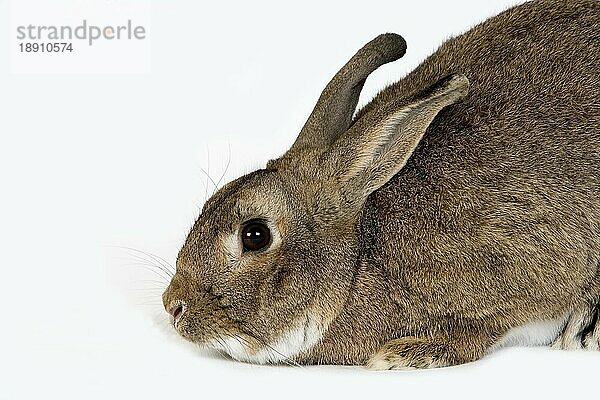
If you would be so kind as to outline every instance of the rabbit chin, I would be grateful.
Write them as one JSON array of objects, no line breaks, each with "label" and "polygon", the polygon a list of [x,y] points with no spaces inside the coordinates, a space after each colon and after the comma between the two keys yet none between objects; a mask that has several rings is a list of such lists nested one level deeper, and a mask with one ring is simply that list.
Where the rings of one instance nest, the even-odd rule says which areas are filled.
[{"label": "rabbit chin", "polygon": [[296,321],[294,325],[275,340],[265,345],[261,348],[257,350],[252,349],[245,345],[245,341],[238,337],[231,337],[223,338],[218,341],[211,341],[207,346],[223,351],[236,360],[246,362],[258,364],[281,363],[292,362],[299,355],[311,349],[313,346],[321,341],[329,323],[313,313],[307,312],[303,317]]}]

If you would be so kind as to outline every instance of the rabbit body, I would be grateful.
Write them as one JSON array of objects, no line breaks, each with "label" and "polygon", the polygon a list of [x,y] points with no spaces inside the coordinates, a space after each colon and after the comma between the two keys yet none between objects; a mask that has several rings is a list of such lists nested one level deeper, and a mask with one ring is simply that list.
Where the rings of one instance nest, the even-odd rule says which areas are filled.
[{"label": "rabbit body", "polygon": [[[266,203],[286,204],[269,207],[293,214],[269,226],[280,231],[272,253],[283,247],[292,232],[302,232],[302,238],[285,248],[299,255],[275,257],[277,261],[263,261],[253,274],[271,264],[274,272],[242,280],[239,270],[223,269],[210,273],[199,267],[209,255],[199,256],[193,244],[208,231],[200,220],[191,233],[178,259],[178,275],[164,296],[166,308],[184,296],[185,276],[202,281],[207,293],[199,302],[228,300],[227,305],[239,311],[244,303],[235,299],[242,281],[256,292],[269,285],[293,288],[285,295],[272,295],[252,304],[273,308],[255,312],[253,329],[228,328],[248,342],[262,333],[264,348],[251,350],[229,338],[221,348],[237,359],[256,362],[289,361],[301,363],[364,364],[377,369],[438,367],[474,361],[499,346],[512,343],[549,344],[560,334],[569,317],[586,308],[589,325],[600,295],[600,1],[572,1],[533,1],[513,8],[448,41],[405,78],[385,89],[352,118],[364,79],[375,68],[404,54],[400,37],[382,36],[375,51],[365,47],[336,75],[318,102],[324,104],[331,96],[346,96],[350,105],[346,110],[333,100],[325,107],[317,106],[291,150],[262,170],[227,185],[207,204],[200,219],[221,222],[244,207],[227,199],[252,196],[267,186]],[[250,318],[252,307],[246,306],[246,314],[219,318],[237,321]],[[294,324],[275,322],[275,314],[283,315]],[[321,128],[326,122],[335,127],[328,137]],[[582,341],[594,343],[593,327]],[[271,283],[249,284],[258,278]]]}]

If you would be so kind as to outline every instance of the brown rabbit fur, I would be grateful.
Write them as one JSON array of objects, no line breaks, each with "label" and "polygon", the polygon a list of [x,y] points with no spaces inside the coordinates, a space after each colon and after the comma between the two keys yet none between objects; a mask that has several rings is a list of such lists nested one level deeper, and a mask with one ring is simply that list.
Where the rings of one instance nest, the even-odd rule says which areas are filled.
[{"label": "brown rabbit fur", "polygon": [[[375,369],[449,366],[476,360],[495,348],[511,343],[550,344],[567,325],[556,346],[599,348],[598,305],[600,296],[600,1],[533,1],[511,9],[450,40],[405,78],[387,88],[352,118],[365,78],[380,65],[400,58],[405,53],[405,40],[394,34],[380,35],[357,53],[328,84],[292,148],[280,158],[269,162],[266,167],[225,185],[206,204],[178,256],[176,273],[163,298],[166,309],[175,315],[174,326],[186,339],[225,351],[236,359],[258,363],[365,364]],[[248,221],[260,219],[272,234],[270,245],[258,251],[246,251],[240,242],[240,230]]]}]

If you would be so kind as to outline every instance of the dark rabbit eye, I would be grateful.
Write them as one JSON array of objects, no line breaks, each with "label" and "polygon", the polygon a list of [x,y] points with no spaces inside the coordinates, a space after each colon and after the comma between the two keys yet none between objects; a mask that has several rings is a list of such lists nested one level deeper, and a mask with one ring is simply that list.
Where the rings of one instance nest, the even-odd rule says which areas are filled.
[{"label": "dark rabbit eye", "polygon": [[244,251],[256,251],[264,248],[270,244],[271,240],[271,233],[267,225],[260,221],[251,221],[245,225],[242,230],[242,240]]}]

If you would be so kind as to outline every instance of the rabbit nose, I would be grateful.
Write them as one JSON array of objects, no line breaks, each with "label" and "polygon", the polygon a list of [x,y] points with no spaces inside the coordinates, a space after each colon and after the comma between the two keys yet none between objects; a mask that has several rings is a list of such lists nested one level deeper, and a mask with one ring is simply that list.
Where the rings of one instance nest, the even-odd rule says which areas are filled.
[{"label": "rabbit nose", "polygon": [[173,306],[169,308],[169,312],[173,317],[173,323],[175,324],[178,322],[185,310],[185,307],[183,303],[179,302]]},{"label": "rabbit nose", "polygon": [[173,309],[171,313],[176,320],[179,316],[180,316],[183,311],[183,306],[179,305]]}]

